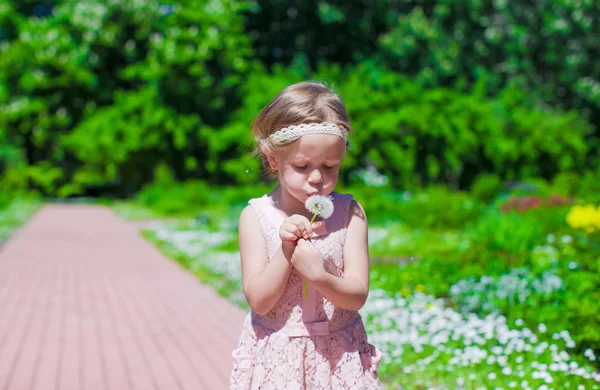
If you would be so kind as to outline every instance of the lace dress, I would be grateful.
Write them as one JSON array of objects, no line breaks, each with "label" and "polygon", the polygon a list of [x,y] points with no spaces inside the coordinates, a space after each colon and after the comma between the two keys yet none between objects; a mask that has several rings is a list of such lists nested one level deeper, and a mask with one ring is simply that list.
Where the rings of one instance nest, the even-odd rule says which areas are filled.
[{"label": "lace dress", "polygon": [[[368,341],[361,317],[357,311],[338,308],[307,282],[309,297],[303,298],[303,278],[293,267],[286,288],[281,298],[271,311],[262,316],[252,311],[246,317],[237,347],[233,351],[233,368],[230,378],[230,390],[266,390],[327,389],[331,390],[354,389],[380,389],[377,370],[383,354]],[[333,192],[334,214],[328,219],[323,227],[314,232],[311,240],[323,255],[327,272],[339,277],[343,276],[344,265],[342,254],[352,195]],[[273,257],[280,246],[279,229],[284,217],[277,211],[270,196],[259,197],[248,202],[256,211],[267,246],[269,259]]]}]

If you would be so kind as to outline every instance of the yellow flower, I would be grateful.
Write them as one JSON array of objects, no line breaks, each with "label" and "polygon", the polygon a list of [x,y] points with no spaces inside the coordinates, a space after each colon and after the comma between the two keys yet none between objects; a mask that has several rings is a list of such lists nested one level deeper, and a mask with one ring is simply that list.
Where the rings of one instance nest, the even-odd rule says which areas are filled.
[{"label": "yellow flower", "polygon": [[410,289],[406,288],[402,288],[400,291],[400,293],[404,296],[408,296],[410,293],[411,292]]},{"label": "yellow flower", "polygon": [[415,291],[416,290],[419,292],[423,292],[425,291],[425,287],[421,284],[419,284],[415,287]]},{"label": "yellow flower", "polygon": [[575,229],[583,229],[590,233],[600,229],[600,208],[593,205],[576,205],[571,208],[566,218],[568,225]]},{"label": "yellow flower", "polygon": [[428,310],[428,311],[433,309],[435,306],[436,305],[434,305],[430,303],[431,304],[427,304],[426,306],[426,310]]}]

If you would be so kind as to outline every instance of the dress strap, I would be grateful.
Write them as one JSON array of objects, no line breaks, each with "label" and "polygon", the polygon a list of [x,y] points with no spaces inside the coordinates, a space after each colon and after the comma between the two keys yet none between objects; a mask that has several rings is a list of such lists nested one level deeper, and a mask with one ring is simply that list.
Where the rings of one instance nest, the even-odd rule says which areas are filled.
[{"label": "dress strap", "polygon": [[272,200],[266,195],[264,195],[260,198],[251,199],[249,202],[254,208],[262,214],[262,216],[272,223],[275,227],[279,228],[283,221],[283,217],[277,213],[274,207]]},{"label": "dress strap", "polygon": [[349,216],[350,209],[353,199],[353,195],[351,194],[338,194],[339,204],[340,202],[340,207],[342,211],[341,215],[341,219],[343,222],[345,227],[347,224]]},{"label": "dress strap", "polygon": [[350,209],[352,204],[353,198],[353,194],[336,194],[334,205],[337,212],[339,209],[339,213],[335,213],[329,222],[333,225],[332,227],[333,229],[342,231],[343,233],[339,238],[341,241],[342,245],[345,243],[346,229],[348,225]]},{"label": "dress strap", "polygon": [[269,249],[270,250],[277,246],[277,240],[276,235],[282,222],[277,222],[277,215],[275,214],[270,206],[270,200],[264,196],[263,197],[250,199],[247,203],[252,206],[256,213],[258,218],[261,231]]}]

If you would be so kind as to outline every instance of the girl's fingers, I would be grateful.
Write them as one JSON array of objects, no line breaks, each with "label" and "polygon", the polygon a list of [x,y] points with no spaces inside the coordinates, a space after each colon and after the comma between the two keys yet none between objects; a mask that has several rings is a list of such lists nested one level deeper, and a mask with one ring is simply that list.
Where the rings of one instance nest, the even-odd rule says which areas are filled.
[{"label": "girl's fingers", "polygon": [[323,221],[317,221],[313,223],[312,226],[313,229],[317,229],[321,227],[323,225]]},{"label": "girl's fingers", "polygon": [[295,218],[293,220],[292,218],[288,224],[286,224],[286,230],[295,234],[300,238],[304,237],[303,228],[299,221]]},{"label": "girl's fingers", "polygon": [[300,222],[297,226],[298,229],[300,233],[300,237],[305,239],[309,239],[308,238],[312,232],[310,229],[310,226],[306,226],[303,222]]},{"label": "girl's fingers", "polygon": [[282,233],[281,231],[280,237],[282,240],[289,241],[295,241],[298,237],[297,235],[285,230]]},{"label": "girl's fingers", "polygon": [[293,224],[287,224],[284,226],[284,230],[289,233],[301,238],[303,235],[300,229],[297,225]]},{"label": "girl's fingers", "polygon": [[298,217],[300,217],[296,225],[301,231],[305,233],[304,238],[306,239],[312,235],[312,228],[310,222],[306,217],[300,216]]},{"label": "girl's fingers", "polygon": [[288,231],[296,234],[300,238],[308,239],[312,235],[313,229],[311,225],[309,220],[305,217],[300,215],[293,215],[287,219],[284,228]]},{"label": "girl's fingers", "polygon": [[303,230],[297,225],[292,225],[293,232],[295,233],[297,237],[302,238],[303,236]]}]

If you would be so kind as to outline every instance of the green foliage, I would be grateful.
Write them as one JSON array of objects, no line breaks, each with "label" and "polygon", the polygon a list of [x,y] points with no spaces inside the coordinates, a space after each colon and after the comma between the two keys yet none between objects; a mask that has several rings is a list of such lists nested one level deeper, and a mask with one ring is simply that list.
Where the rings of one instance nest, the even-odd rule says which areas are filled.
[{"label": "green foliage", "polygon": [[189,181],[180,185],[165,187],[154,185],[147,186],[136,195],[136,199],[144,206],[156,210],[160,213],[166,215],[185,215],[191,212],[196,212],[204,206],[208,205],[210,194],[209,185],[201,181]]},{"label": "green foliage", "polygon": [[584,173],[579,183],[577,193],[576,191],[577,198],[578,198],[588,203],[600,204],[600,168],[597,172],[589,171]]},{"label": "green foliage", "polygon": [[483,205],[470,198],[468,194],[460,192],[452,192],[441,186],[434,186],[415,194],[410,200],[403,202],[397,204],[395,215],[402,221],[413,228],[422,229],[445,229],[450,230],[463,229],[474,224],[482,210]]},{"label": "green foliage", "polygon": [[[417,82],[408,80],[397,74],[380,69],[372,64],[366,63],[349,72],[348,78],[338,86],[342,96],[361,96],[361,99],[348,99],[347,105],[357,130],[351,142],[350,165],[367,165],[368,161],[373,162],[378,170],[390,178],[394,186],[415,187],[431,183],[445,182],[456,188],[468,187],[477,174],[492,172],[504,179],[516,179],[531,176],[551,177],[558,172],[584,166],[589,149],[586,139],[591,128],[573,112],[548,111],[517,105],[513,100],[518,91],[515,86],[509,86],[498,99],[488,100],[477,91],[465,94],[442,88],[425,89]],[[570,137],[563,136],[566,127],[570,129]]]},{"label": "green foliage", "polygon": [[[578,347],[572,352],[582,354],[587,348],[600,352],[600,326],[598,314],[600,307],[600,259],[599,255],[600,243],[568,234],[563,227],[558,231],[558,213],[562,213],[562,224],[566,226],[564,210],[533,210],[521,215],[514,213],[504,214],[490,207],[483,212],[477,225],[466,229],[452,239],[443,241],[442,237],[450,232],[439,232],[437,238],[432,231],[408,230],[404,227],[389,225],[387,238],[374,244],[370,251],[376,260],[386,257],[386,253],[396,255],[396,261],[376,262],[372,265],[372,288],[382,288],[393,294],[400,292],[403,296],[418,291],[447,299],[447,304],[482,317],[493,311],[506,316],[507,322],[512,324],[518,319],[523,321],[524,326],[534,330],[541,322],[554,332],[568,331]],[[544,214],[554,214],[556,221],[546,224],[542,219]],[[435,243],[436,249],[431,251],[423,240]],[[551,341],[549,332],[547,341]]]},{"label": "green foliage", "polygon": [[193,148],[199,144],[195,135],[200,125],[199,117],[179,114],[171,108],[160,104],[156,90],[148,88],[142,91],[118,93],[115,104],[104,108],[98,109],[65,137],[63,143],[84,165],[73,174],[75,183],[85,185],[95,185],[114,182],[118,182],[120,189],[126,193],[131,193],[150,180],[154,168],[158,161],[154,158],[158,155],[175,167],[193,155]]},{"label": "green foliage", "polygon": [[596,121],[600,104],[600,86],[597,81],[600,74],[595,52],[599,35],[594,23],[600,16],[600,11],[594,1],[580,1],[576,2],[554,1],[524,3],[512,8],[507,1],[485,3],[471,0],[460,2],[423,4],[413,1],[397,6],[391,12],[404,8],[388,26],[389,30],[381,36],[380,43],[386,64],[391,68],[407,74],[416,75],[430,85],[472,85],[485,74],[491,93],[499,92],[507,81],[515,77],[520,78],[524,90],[534,99],[565,107],[594,108]]},{"label": "green foliage", "polygon": [[10,194],[10,199],[7,193],[0,193],[0,245],[10,237],[12,233],[22,226],[43,204],[43,201],[36,196],[32,196],[31,194],[22,197],[15,194]]},{"label": "green foliage", "polygon": [[[470,244],[462,231],[441,231],[413,229],[402,223],[395,222],[394,218],[390,218],[385,224],[378,224],[373,226],[369,235],[369,251],[372,264],[393,263],[418,261],[436,256],[452,256],[453,253],[460,252]],[[385,231],[385,237],[377,239],[377,235],[381,235],[381,230]],[[372,219],[368,219],[371,225]],[[375,228],[376,232],[372,234]]]},{"label": "green foliage", "polygon": [[[157,164],[169,165],[175,180],[198,179],[211,184],[254,183],[262,179],[260,162],[250,155],[253,143],[250,126],[257,112],[283,87],[308,78],[323,81],[340,93],[348,108],[356,130],[341,174],[344,184],[352,183],[367,166],[384,175],[386,187],[410,190],[442,182],[454,189],[468,189],[481,175],[496,175],[500,181],[538,177],[549,181],[558,173],[590,170],[597,163],[596,134],[580,112],[563,111],[560,107],[589,107],[593,124],[597,115],[594,78],[599,69],[590,52],[595,34],[588,18],[598,12],[586,2],[564,4],[555,2],[511,8],[502,3],[485,6],[473,1],[452,5],[439,4],[329,1],[303,5],[264,1],[231,0],[202,4],[186,0],[136,2],[99,0],[85,1],[63,0],[45,6],[45,15],[33,16],[38,11],[28,2],[5,1],[0,8],[0,174],[10,188],[30,188],[52,196],[68,197],[83,194],[131,195],[150,181]],[[477,197],[486,202],[494,194],[494,182],[478,182]],[[576,187],[592,200],[597,192],[592,179],[585,179],[586,187]],[[521,51],[524,41],[538,49],[534,58]],[[531,12],[533,24],[524,23]]]},{"label": "green foliage", "polygon": [[544,241],[544,231],[539,225],[515,213],[503,213],[495,210],[485,214],[477,223],[473,231],[473,239],[485,243],[486,248],[506,252],[509,254],[523,254],[532,250],[536,244]]},{"label": "green foliage", "polygon": [[[177,177],[204,176],[218,182],[224,178],[207,161],[205,149],[214,138],[215,127],[227,122],[227,115],[238,102],[238,89],[246,74],[251,53],[248,38],[243,35],[241,12],[245,6],[244,1],[211,2],[200,8],[195,2],[138,2],[97,0],[82,2],[63,0],[52,6],[52,16],[27,17],[31,9],[12,2],[3,3],[1,20],[11,34],[1,37],[0,73],[1,137],[12,140],[9,148],[0,151],[2,159],[10,152],[10,165],[15,166],[15,160],[24,161],[18,168],[31,186],[51,195],[67,196],[84,192],[91,187],[129,195],[147,182],[155,165],[162,160],[174,168]],[[51,179],[41,178],[39,173],[52,167]]]},{"label": "green foliage", "polygon": [[600,351],[600,318],[598,314],[600,310],[600,258],[598,254],[599,246],[579,243],[575,243],[576,263],[582,265],[578,269],[564,274],[563,278],[568,289],[563,299],[565,303],[564,308],[558,315],[558,321],[562,323],[565,328],[572,329],[578,329],[574,339],[579,345],[588,346],[596,351]]},{"label": "green foliage", "polygon": [[0,192],[0,210],[6,209],[12,202],[12,198],[8,193],[3,191],[4,192]]},{"label": "green foliage", "polygon": [[[355,65],[368,58],[378,58],[384,67],[418,78],[431,87],[443,86],[469,90],[484,78],[487,91],[492,96],[500,92],[510,80],[518,82],[528,100],[539,104],[589,110],[591,120],[597,127],[600,120],[600,66],[597,60],[597,43],[600,37],[596,21],[600,19],[600,10],[594,1],[565,1],[525,2],[514,7],[507,1],[485,2],[474,0],[454,2],[428,2],[413,0],[397,2],[364,0],[349,2],[334,0],[293,4],[272,0],[256,0],[246,14],[246,25],[258,57],[267,66],[292,63],[298,56],[305,58],[311,69],[316,70],[321,62]],[[593,142],[598,143],[597,132]]]},{"label": "green foliage", "polygon": [[397,220],[401,217],[398,211],[398,205],[412,195],[407,192],[402,192],[397,190],[376,188],[377,187],[368,187],[358,186],[356,187],[339,187],[337,191],[352,193],[355,200],[361,204],[365,210],[369,221],[375,223],[384,223],[391,220]]},{"label": "green foliage", "polygon": [[580,175],[573,172],[562,172],[555,176],[552,183],[552,190],[556,193],[565,196],[573,195],[576,194],[578,189],[581,178]]},{"label": "green foliage", "polygon": [[[136,195],[135,200],[143,206],[153,210],[158,214],[166,216],[196,216],[201,212],[206,212],[207,209],[217,215],[219,219],[228,218],[237,219],[242,209],[246,206],[249,199],[261,196],[271,190],[272,186],[259,185],[237,186],[226,186],[218,187],[212,186],[206,182],[198,180],[174,183],[170,185],[166,185],[160,180],[147,185]],[[156,179],[161,179],[157,174]]]},{"label": "green foliage", "polygon": [[256,0],[246,14],[246,31],[251,35],[256,54],[262,63],[270,67],[276,64],[290,65],[298,56],[304,57],[313,71],[323,61],[345,64],[368,57],[376,53],[378,49],[378,35],[387,29],[386,24],[394,20],[392,15],[397,15],[396,11],[389,1],[380,0],[358,1],[349,2],[337,0],[301,2],[284,2],[273,0]]},{"label": "green foliage", "polygon": [[494,199],[499,193],[503,187],[503,183],[497,175],[491,174],[484,174],[477,176],[471,188],[471,193],[474,198],[482,202],[487,203]]}]

